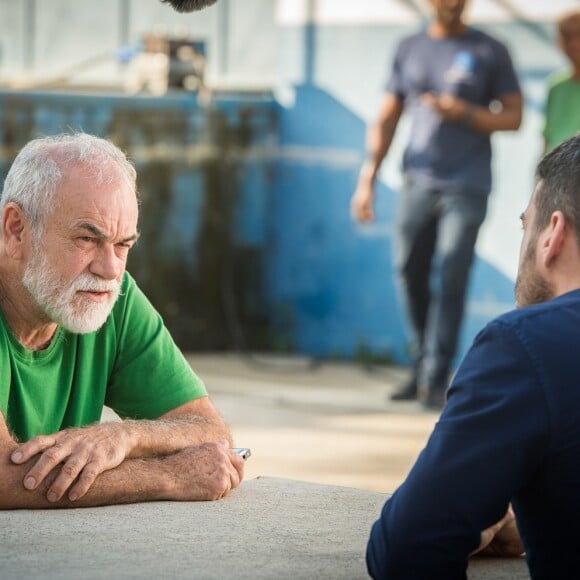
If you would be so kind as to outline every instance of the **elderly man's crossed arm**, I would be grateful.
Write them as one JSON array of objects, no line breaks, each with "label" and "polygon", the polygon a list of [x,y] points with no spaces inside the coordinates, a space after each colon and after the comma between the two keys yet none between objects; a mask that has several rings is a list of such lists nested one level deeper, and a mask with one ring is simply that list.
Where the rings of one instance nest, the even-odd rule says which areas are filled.
[{"label": "elderly man's crossed arm", "polygon": [[243,476],[243,459],[231,451],[227,430],[207,399],[203,398],[184,405],[162,416],[159,420],[114,422],[61,431],[52,435],[40,436],[19,445],[11,436],[4,421],[0,419],[0,509],[21,508],[75,507],[162,500],[190,501],[219,499],[238,486]]},{"label": "elderly man's crossed arm", "polygon": [[127,421],[100,423],[81,428],[66,429],[54,434],[35,437],[24,443],[18,443],[10,436],[4,420],[0,420],[0,508],[84,506],[157,500],[217,500],[239,485],[243,476],[243,460],[231,451],[231,435],[207,396],[181,406],[155,420]]}]

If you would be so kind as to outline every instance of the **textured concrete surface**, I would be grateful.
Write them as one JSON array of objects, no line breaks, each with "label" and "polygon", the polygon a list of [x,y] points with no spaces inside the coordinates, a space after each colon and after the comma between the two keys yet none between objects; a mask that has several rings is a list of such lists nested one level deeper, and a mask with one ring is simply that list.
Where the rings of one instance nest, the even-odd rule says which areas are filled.
[{"label": "textured concrete surface", "polygon": [[[4,580],[40,579],[47,580],[137,579],[148,578],[179,579],[333,579],[355,580],[367,577],[364,556],[369,529],[386,497],[380,493],[266,477],[247,481],[230,496],[218,502],[198,503],[175,503],[167,502],[70,510],[13,511],[0,513],[0,577]],[[504,579],[516,580],[527,578],[523,560],[482,560],[474,563],[469,574],[470,579]]]},{"label": "textured concrete surface", "polygon": [[5,580],[32,578],[60,579],[141,578],[361,578],[365,577],[363,549],[372,519],[384,500],[382,494],[271,478],[248,480],[229,497],[219,502],[199,503],[173,503],[169,502],[64,511],[21,511],[0,513],[0,576]]},{"label": "textured concrete surface", "polygon": [[[369,530],[387,496],[404,478],[437,419],[437,414],[423,411],[416,403],[388,403],[387,396],[405,377],[404,369],[366,369],[350,364],[325,364],[314,367],[305,359],[243,359],[237,356],[189,356],[192,366],[204,380],[216,405],[232,427],[237,446],[251,446],[253,454],[246,464],[246,481],[228,499],[211,503],[156,503],[87,509],[0,512],[0,580],[48,580],[165,578],[170,579],[355,579],[367,577],[364,556]],[[521,580],[528,577],[525,563],[521,559],[473,560],[469,570],[469,579]]]}]

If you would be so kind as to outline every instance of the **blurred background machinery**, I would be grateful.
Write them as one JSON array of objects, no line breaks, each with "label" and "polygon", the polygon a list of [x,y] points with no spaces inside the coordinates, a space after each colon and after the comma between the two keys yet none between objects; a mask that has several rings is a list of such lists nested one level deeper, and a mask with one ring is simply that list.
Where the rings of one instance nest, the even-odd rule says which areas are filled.
[{"label": "blurred background machinery", "polygon": [[147,92],[156,96],[164,95],[168,89],[172,89],[203,92],[207,91],[207,87],[204,82],[204,77],[206,61],[206,51],[205,42],[191,39],[186,35],[180,36],[168,36],[162,33],[149,33],[144,38],[141,46],[137,48],[127,47],[120,51],[120,60],[128,65],[126,69],[125,88],[129,94],[137,94],[141,92]]}]

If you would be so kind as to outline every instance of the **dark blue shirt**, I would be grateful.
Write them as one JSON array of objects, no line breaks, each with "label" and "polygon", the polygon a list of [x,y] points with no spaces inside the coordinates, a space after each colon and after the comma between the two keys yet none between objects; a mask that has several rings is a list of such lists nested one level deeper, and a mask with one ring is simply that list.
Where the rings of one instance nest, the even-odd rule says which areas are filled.
[{"label": "dark blue shirt", "polygon": [[385,89],[405,102],[405,109],[411,114],[411,125],[409,141],[405,151],[403,164],[405,172],[431,187],[478,188],[487,193],[491,188],[491,146],[489,136],[474,130],[461,123],[444,121],[439,114],[421,103],[420,98],[422,94],[429,92],[439,95],[448,94],[461,98],[477,106],[487,107],[494,101],[507,94],[521,91],[508,51],[504,45],[481,31],[470,28],[465,35],[449,38],[432,38],[425,30],[404,39],[397,48],[392,75]]},{"label": "dark blue shirt", "polygon": [[447,404],[427,444],[405,482],[386,503],[379,519],[373,526],[367,552],[367,567],[374,578],[427,579],[465,579],[469,553],[479,545],[481,531],[501,519],[512,500],[526,552],[526,557],[532,578],[549,580],[580,578],[580,373],[580,289],[545,303],[509,312],[490,323],[476,338],[449,390]]}]

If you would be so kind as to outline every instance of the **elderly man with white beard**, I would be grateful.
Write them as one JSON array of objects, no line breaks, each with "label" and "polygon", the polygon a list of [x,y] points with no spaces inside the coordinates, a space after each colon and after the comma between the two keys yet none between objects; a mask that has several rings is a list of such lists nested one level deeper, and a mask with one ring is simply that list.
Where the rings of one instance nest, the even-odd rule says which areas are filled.
[{"label": "elderly man with white beard", "polygon": [[[218,499],[229,493],[243,479],[243,459],[233,452],[230,432],[210,400],[203,385],[172,340],[161,319],[125,269],[128,253],[137,239],[138,208],[135,170],[122,152],[108,141],[84,134],[39,138],[24,146],[6,176],[1,202],[0,270],[0,509],[91,506],[157,500],[193,501]],[[112,407],[124,420],[99,423],[104,405]]]}]

